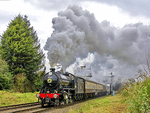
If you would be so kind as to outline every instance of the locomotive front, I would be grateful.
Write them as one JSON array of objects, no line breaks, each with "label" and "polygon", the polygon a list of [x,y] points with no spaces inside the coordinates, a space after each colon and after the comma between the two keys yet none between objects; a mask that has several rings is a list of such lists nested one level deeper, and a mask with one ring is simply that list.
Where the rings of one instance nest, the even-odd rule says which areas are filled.
[{"label": "locomotive front", "polygon": [[58,76],[57,74],[56,76],[55,69],[51,68],[50,70],[51,71],[47,73],[43,78],[43,87],[46,87],[50,89],[55,89],[60,83],[60,78]]},{"label": "locomotive front", "polygon": [[64,89],[62,88],[71,88],[73,84],[72,82],[72,78],[68,75],[70,74],[59,72],[61,71],[55,72],[55,68],[51,68],[50,70],[51,71],[45,74],[47,75],[44,75],[43,80],[43,85],[41,90],[40,93],[39,93],[36,95],[38,99],[41,99],[41,102],[42,108],[46,102],[48,104],[59,105],[62,100],[65,100],[63,99],[67,97],[63,95],[66,95]]}]

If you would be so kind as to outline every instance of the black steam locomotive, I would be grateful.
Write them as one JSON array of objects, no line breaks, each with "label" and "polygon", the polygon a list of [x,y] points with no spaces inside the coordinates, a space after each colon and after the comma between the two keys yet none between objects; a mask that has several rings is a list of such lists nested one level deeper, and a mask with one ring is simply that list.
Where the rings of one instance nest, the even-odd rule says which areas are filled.
[{"label": "black steam locomotive", "polygon": [[44,104],[54,105],[58,106],[58,105],[71,103],[75,100],[80,100],[85,99],[89,97],[93,97],[96,95],[103,95],[110,94],[110,93],[112,89],[110,86],[108,87],[104,85],[97,83],[93,81],[87,80],[81,77],[78,77],[72,74],[67,72],[65,73],[63,73],[60,71],[55,72],[55,68],[51,68],[50,71],[51,72],[46,73],[43,78],[43,85],[41,90],[40,93],[36,94],[37,98],[40,99],[41,99],[41,104],[43,108],[44,106]]}]

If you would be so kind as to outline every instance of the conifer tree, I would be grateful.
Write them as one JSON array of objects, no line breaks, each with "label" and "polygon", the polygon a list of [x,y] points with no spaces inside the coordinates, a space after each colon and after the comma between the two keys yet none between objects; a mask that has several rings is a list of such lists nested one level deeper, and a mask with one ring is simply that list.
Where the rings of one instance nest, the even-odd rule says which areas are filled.
[{"label": "conifer tree", "polygon": [[27,21],[27,16],[24,16],[24,17],[19,14],[18,16],[14,18],[15,19],[11,21],[7,29],[3,34],[1,40],[0,50],[2,58],[3,59],[7,62],[9,66],[9,70],[11,71],[13,75],[16,75],[20,73],[25,73],[28,80],[32,82],[33,81],[34,81],[36,74],[36,72],[44,67],[44,60],[45,56],[40,48],[40,44],[37,36],[36,31],[34,31],[33,27],[30,26],[30,23],[28,19]]}]

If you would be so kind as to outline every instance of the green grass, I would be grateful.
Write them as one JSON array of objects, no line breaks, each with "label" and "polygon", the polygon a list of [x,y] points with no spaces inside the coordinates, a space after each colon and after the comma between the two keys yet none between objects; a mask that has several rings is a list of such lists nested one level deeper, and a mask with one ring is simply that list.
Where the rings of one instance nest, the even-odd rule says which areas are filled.
[{"label": "green grass", "polygon": [[117,94],[114,96],[110,96],[112,95],[103,98],[93,99],[89,101],[87,101],[83,103],[82,102],[79,106],[81,107],[79,109],[73,110],[72,111],[71,107],[69,113],[114,113],[112,112],[117,113],[127,113],[130,111],[127,108],[127,104],[124,102],[122,102],[124,98],[121,94]]},{"label": "green grass", "polygon": [[0,91],[0,106],[5,106],[19,104],[26,103],[37,102],[38,100],[36,97],[36,93],[37,93],[39,92],[31,93],[19,93],[15,92],[17,93],[6,91]]},{"label": "green grass", "polygon": [[[70,108],[70,113],[112,113],[110,112],[115,111],[119,113],[120,112],[125,112],[127,107],[125,103],[122,103],[123,99],[124,98],[120,95],[122,94],[117,94],[114,96],[108,96],[104,98],[92,99],[94,100],[87,101],[83,103],[79,104],[80,108],[75,110],[75,111],[71,109]],[[16,91],[16,93],[8,91],[0,91],[0,106],[3,106],[12,105],[26,103],[36,102],[39,100],[36,97],[36,93],[38,93],[39,92],[31,93],[17,93]]]}]

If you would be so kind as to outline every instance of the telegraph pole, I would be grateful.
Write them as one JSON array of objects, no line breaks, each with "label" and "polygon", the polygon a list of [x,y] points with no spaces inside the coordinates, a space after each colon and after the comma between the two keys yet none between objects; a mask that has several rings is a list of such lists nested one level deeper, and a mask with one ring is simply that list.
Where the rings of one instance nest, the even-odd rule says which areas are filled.
[{"label": "telegraph pole", "polygon": [[111,86],[113,83],[113,78],[114,76],[111,71],[110,75],[111,74],[110,78],[111,76]]},{"label": "telegraph pole", "polygon": [[[113,89],[113,79],[114,75],[112,73],[111,71],[110,75],[111,74],[110,78],[111,76],[111,93]],[[114,95],[114,94],[113,93],[113,95]]]}]

